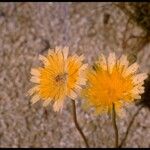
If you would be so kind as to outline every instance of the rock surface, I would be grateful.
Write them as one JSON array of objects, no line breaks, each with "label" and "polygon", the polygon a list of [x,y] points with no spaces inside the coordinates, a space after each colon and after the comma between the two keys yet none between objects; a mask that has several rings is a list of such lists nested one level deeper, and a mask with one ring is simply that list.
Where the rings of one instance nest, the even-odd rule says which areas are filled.
[{"label": "rock surface", "polygon": [[[30,101],[31,98],[26,96],[28,89],[32,87],[30,80],[30,68],[39,65],[38,54],[46,54],[48,47],[52,48],[58,45],[70,47],[70,53],[84,53],[86,58],[85,61],[91,64],[97,57],[100,52],[104,52],[106,54],[111,51],[114,51],[119,54],[123,53],[122,45],[122,41],[128,17],[120,10],[109,3],[58,3],[46,2],[48,3],[0,3],[0,92],[0,147],[85,147],[84,143],[74,126],[72,119],[71,108],[71,104],[69,100],[66,102],[62,113],[54,113],[51,106],[46,109],[42,107],[41,102],[31,106]],[[79,99],[77,107],[78,121],[89,140],[91,147],[114,147],[114,133],[111,122],[111,119],[106,116],[94,116],[91,111],[85,112],[81,109],[81,102]],[[124,147],[150,147],[150,117],[148,109],[143,109],[137,117],[133,125],[127,141]],[[137,108],[137,107],[133,105],[126,109],[126,116],[122,119],[118,119],[118,124],[120,137],[123,137],[127,126]],[[149,45],[146,45],[138,55],[138,60],[141,65],[141,70],[148,72],[150,64],[150,56]],[[141,32],[139,28],[131,25],[129,32],[129,34],[134,33],[138,34]],[[128,46],[127,51],[132,47]]]}]

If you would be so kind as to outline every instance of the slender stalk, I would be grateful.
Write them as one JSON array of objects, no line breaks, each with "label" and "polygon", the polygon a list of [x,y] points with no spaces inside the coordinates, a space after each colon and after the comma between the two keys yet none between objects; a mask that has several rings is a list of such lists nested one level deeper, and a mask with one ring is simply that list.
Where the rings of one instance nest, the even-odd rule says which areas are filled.
[{"label": "slender stalk", "polygon": [[118,148],[118,130],[116,122],[116,116],[115,105],[113,103],[112,114],[112,121],[115,132],[115,147]]},{"label": "slender stalk", "polygon": [[139,113],[140,111],[143,107],[142,105],[140,108],[139,106],[139,108],[135,113],[130,122],[127,128],[126,133],[124,137],[119,146],[119,148],[121,148],[125,142],[127,138],[131,127],[136,117]]},{"label": "slender stalk", "polygon": [[87,148],[89,148],[89,145],[87,140],[79,125],[77,119],[76,111],[76,107],[75,100],[72,100],[73,116],[73,119],[76,127],[78,131],[83,139]]}]

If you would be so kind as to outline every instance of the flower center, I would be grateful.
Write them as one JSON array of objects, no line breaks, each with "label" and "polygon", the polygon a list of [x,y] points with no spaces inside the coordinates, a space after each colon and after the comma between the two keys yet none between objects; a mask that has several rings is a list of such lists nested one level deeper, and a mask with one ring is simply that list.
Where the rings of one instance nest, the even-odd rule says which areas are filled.
[{"label": "flower center", "polygon": [[64,74],[58,74],[55,78],[56,83],[61,84],[67,83],[66,82],[68,74],[66,73],[62,73]]}]

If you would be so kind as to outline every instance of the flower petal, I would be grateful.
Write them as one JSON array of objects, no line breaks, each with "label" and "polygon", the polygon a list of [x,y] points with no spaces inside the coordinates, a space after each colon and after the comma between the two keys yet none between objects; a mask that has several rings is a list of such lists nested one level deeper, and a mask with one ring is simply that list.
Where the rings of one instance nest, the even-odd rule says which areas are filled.
[{"label": "flower petal", "polygon": [[32,88],[28,91],[28,93],[30,96],[32,95],[39,90],[39,86],[36,86]]},{"label": "flower petal", "polygon": [[126,55],[122,55],[118,61],[119,66],[124,66],[125,68],[128,67],[129,63],[128,59],[127,61],[127,56]]},{"label": "flower petal", "polygon": [[39,60],[40,60],[45,64],[43,65],[48,66],[49,65],[49,61],[45,56],[41,55],[39,55]]},{"label": "flower petal", "polygon": [[40,76],[40,71],[38,69],[32,68],[30,73],[35,76]]},{"label": "flower petal", "polygon": [[31,100],[32,104],[33,104],[40,100],[40,97],[38,95],[34,95],[36,96],[33,96]]},{"label": "flower petal", "polygon": [[86,58],[85,57],[84,55],[80,55],[79,57],[80,61],[82,61]]},{"label": "flower petal", "polygon": [[142,82],[148,77],[146,73],[139,73],[141,74],[137,74],[137,75],[133,77],[133,82],[134,84],[138,84]]},{"label": "flower petal", "polygon": [[110,53],[108,57],[108,69],[111,74],[112,72],[112,70],[114,66],[116,63],[116,57],[115,53]]},{"label": "flower petal", "polygon": [[77,95],[72,89],[69,95],[70,98],[74,100],[77,98]]},{"label": "flower petal", "polygon": [[130,66],[125,70],[124,69],[123,76],[126,77],[131,74],[134,74],[137,70],[139,66],[137,63],[135,63]]},{"label": "flower petal", "polygon": [[64,100],[58,100],[54,102],[53,108],[55,112],[61,111],[63,107]]},{"label": "flower petal", "polygon": [[31,77],[30,81],[34,83],[40,83],[40,78],[34,76],[32,77]]},{"label": "flower petal", "polygon": [[82,89],[79,85],[75,85],[75,90],[78,94]]},{"label": "flower petal", "polygon": [[62,48],[59,46],[58,45],[55,49],[55,51],[56,53],[60,51],[61,51]]},{"label": "flower petal", "polygon": [[85,70],[88,66],[88,64],[83,64],[80,68],[80,70]]},{"label": "flower petal", "polygon": [[46,99],[48,100],[44,100],[43,105],[43,107],[45,107],[49,105],[52,100],[53,99]]},{"label": "flower petal", "polygon": [[99,61],[98,61],[100,65],[103,70],[107,70],[107,64],[105,56],[102,54],[101,54],[99,58]]},{"label": "flower petal", "polygon": [[86,85],[86,79],[84,78],[79,78],[77,82],[77,84],[82,85]]},{"label": "flower petal", "polygon": [[63,50],[63,54],[65,61],[67,59],[69,51],[69,48],[68,47],[64,47]]}]

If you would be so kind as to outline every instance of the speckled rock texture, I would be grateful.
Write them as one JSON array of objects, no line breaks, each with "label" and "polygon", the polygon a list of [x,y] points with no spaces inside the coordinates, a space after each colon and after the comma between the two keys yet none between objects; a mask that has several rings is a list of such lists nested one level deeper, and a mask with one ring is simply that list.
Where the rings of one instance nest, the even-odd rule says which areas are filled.
[{"label": "speckled rock texture", "polygon": [[[44,3],[1,3],[0,4],[0,147],[59,147],[63,148],[74,147],[86,147],[82,139],[76,129],[73,122],[72,115],[71,102],[66,100],[62,113],[55,113],[50,106],[43,108],[40,102],[34,105],[30,104],[30,97],[26,96],[28,90],[33,86],[30,82],[30,69],[39,65],[38,55],[47,53],[48,47],[53,48],[58,45],[70,47],[70,53],[84,53],[87,61],[90,65],[96,59],[98,54],[101,52],[108,55],[108,52],[114,51],[119,55],[124,52],[128,52],[132,50],[133,46],[138,44],[135,39],[131,41],[124,51],[122,44],[128,18],[122,11],[113,4],[101,2],[102,3],[54,3],[50,2]],[[114,147],[114,132],[111,119],[106,115],[94,116],[91,110],[86,112],[81,108],[83,100],[79,99],[77,103],[77,109],[78,121],[89,141],[90,147]],[[146,147],[150,147],[150,113],[148,109],[143,108],[137,117],[132,127],[124,147]],[[127,126],[133,115],[138,108],[134,104],[126,108],[126,117],[116,119],[119,130],[119,135],[121,139],[125,133]],[[146,44],[138,54],[137,60],[140,64],[140,71],[150,72],[150,45]],[[139,35],[142,33],[142,29],[130,22],[127,36],[134,34]]]}]

